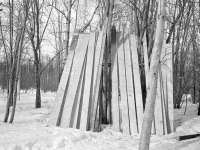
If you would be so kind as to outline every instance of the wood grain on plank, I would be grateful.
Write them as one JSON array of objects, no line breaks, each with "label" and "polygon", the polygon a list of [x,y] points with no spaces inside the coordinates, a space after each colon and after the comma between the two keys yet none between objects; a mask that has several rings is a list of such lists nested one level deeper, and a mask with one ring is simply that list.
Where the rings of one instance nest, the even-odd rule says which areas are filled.
[{"label": "wood grain on plank", "polygon": [[143,116],[143,105],[142,94],[141,87],[140,74],[139,70],[138,55],[136,43],[136,39],[134,34],[131,34],[130,37],[131,48],[132,62],[133,71],[134,79],[134,85],[136,101],[136,108],[138,123],[138,127],[139,133],[141,132]]},{"label": "wood grain on plank", "polygon": [[85,71],[86,61],[84,61],[84,65],[82,70],[81,75],[79,82],[78,87],[75,98],[76,103],[73,104],[73,108],[72,109],[73,111],[71,117],[73,118],[70,121],[70,127],[77,128],[77,126],[79,130],[80,122],[80,112],[79,112],[82,107],[82,102],[84,90],[85,75]]},{"label": "wood grain on plank", "polygon": [[146,90],[148,88],[149,78],[149,69],[150,71],[149,66],[149,62],[147,48],[146,38],[146,34],[145,33],[143,40],[143,48],[144,58],[145,70],[146,84]]},{"label": "wood grain on plank", "polygon": [[93,69],[94,57],[95,41],[95,33],[93,32],[94,33],[90,33],[89,46],[88,44],[87,61],[86,65],[85,80],[84,91],[83,98],[83,102],[81,116],[80,129],[84,130],[88,130],[90,118],[91,102],[93,86]]},{"label": "wood grain on plank", "polygon": [[120,95],[121,99],[120,103],[120,107],[122,112],[122,125],[123,133],[128,134],[130,134],[129,119],[129,114],[128,99],[127,95],[126,78],[125,61],[123,42],[123,33],[121,33],[120,36],[119,40],[117,41],[118,53],[118,58],[119,74],[119,81]]},{"label": "wood grain on plank", "polygon": [[74,51],[76,47],[78,40],[78,34],[72,37],[74,37],[74,40],[71,42],[73,43],[70,51],[68,55],[67,59],[65,63],[64,69],[61,77],[57,92],[53,107],[50,117],[49,121],[49,125],[59,126],[61,117],[62,116],[63,108],[65,102],[65,98],[67,90],[68,90],[69,80],[71,72],[72,65],[74,56]]},{"label": "wood grain on plank", "polygon": [[160,88],[161,102],[162,117],[162,119],[163,123],[162,121],[163,127],[163,135],[165,135],[167,130],[166,121],[166,116],[165,101],[165,95],[163,85],[163,80],[162,75],[161,64],[160,66],[159,72],[160,74],[160,79],[159,77],[160,84]]},{"label": "wood grain on plank", "polygon": [[79,41],[76,50],[74,58],[74,60],[72,68],[72,73],[74,73],[72,82],[71,80],[69,86],[70,87],[66,96],[66,101],[64,107],[63,113],[60,125],[61,127],[65,127],[65,128],[69,127],[69,123],[70,124],[72,110],[75,98],[80,79],[82,70],[84,65],[84,62],[87,50],[89,38],[89,35],[87,34],[80,34],[79,37]]},{"label": "wood grain on plank", "polygon": [[[161,89],[160,85],[161,87],[160,78],[160,71],[158,71],[158,75],[157,88],[156,98],[155,107],[155,119],[156,131],[156,135],[162,136],[163,134],[163,119],[161,100]],[[160,69],[160,66],[159,67]]]},{"label": "wood grain on plank", "polygon": [[130,45],[129,36],[127,33],[126,36],[124,39],[124,46],[125,62],[126,77],[127,83],[126,82],[127,86],[127,96],[128,100],[129,116],[130,126],[131,134],[136,134],[138,133],[137,120],[136,112],[135,107],[135,99],[134,88],[133,81],[132,66],[131,62]]},{"label": "wood grain on plank", "polygon": [[[164,122],[165,130],[165,134],[170,133],[171,133],[171,128],[169,116],[170,115],[169,112],[170,106],[169,108],[169,104],[168,97],[169,99],[168,86],[168,76],[169,76],[171,72],[171,68],[170,65],[168,67],[168,62],[172,61],[172,52],[170,48],[171,44],[165,44],[164,42],[161,55],[161,65],[162,79],[164,100],[163,103],[164,104],[163,109],[165,110],[164,113]],[[172,108],[173,110],[173,105],[171,106]],[[171,65],[172,66],[172,63]]]},{"label": "wood grain on plank", "polygon": [[118,66],[117,49],[116,40],[119,40],[119,33],[116,33],[116,30],[111,33],[112,34],[111,41],[111,71],[112,87],[112,98],[111,102],[112,108],[112,120],[113,130],[119,132],[120,130],[120,124],[119,116],[120,118],[119,109],[119,95],[118,74]]},{"label": "wood grain on plank", "polygon": [[[160,66],[159,70],[158,70],[160,74],[160,78],[157,79],[160,81],[160,85],[161,99],[161,108],[162,112],[163,128],[163,135],[165,135],[167,131],[166,120],[166,110],[165,105],[166,107],[165,102],[166,97],[165,88],[166,87],[165,84],[166,84],[165,79],[166,74],[164,73],[167,71],[164,64],[165,64],[165,59],[166,53],[164,52],[166,52],[164,47],[165,43],[163,43],[163,45],[161,53],[160,62]],[[158,100],[159,102],[159,99]]]},{"label": "wood grain on plank", "polygon": [[174,129],[173,124],[173,79],[172,62],[172,45],[170,44],[165,44],[166,54],[165,65],[166,71],[167,69],[166,81],[167,87],[166,89],[168,94],[167,95],[168,113],[170,128],[169,130],[172,130],[168,132],[173,132]]},{"label": "wood grain on plank", "polygon": [[90,122],[90,128],[93,132],[94,131],[94,127],[95,121],[96,115],[95,117],[98,101],[99,92],[102,69],[103,58],[104,54],[105,43],[106,37],[106,32],[100,32],[99,35],[96,47],[95,53],[94,70],[93,88],[92,99]]},{"label": "wood grain on plank", "polygon": [[[81,114],[83,101],[84,86],[85,84],[85,72],[86,68],[85,70],[86,64],[86,60],[84,66],[84,67],[83,71],[84,69],[84,73],[82,77],[82,81],[80,86],[81,88],[81,92],[79,96],[80,100],[79,98],[79,105],[77,107],[75,114],[75,118],[76,120],[74,122],[73,127],[79,129],[80,127]],[[77,118],[76,116],[77,114]]]}]

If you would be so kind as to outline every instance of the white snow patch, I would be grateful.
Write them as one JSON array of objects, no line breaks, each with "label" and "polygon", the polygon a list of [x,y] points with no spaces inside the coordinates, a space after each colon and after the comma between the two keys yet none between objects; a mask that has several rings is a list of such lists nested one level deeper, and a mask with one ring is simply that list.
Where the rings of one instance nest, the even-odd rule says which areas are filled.
[{"label": "white snow patch", "polygon": [[[35,95],[31,93],[27,93],[25,94],[21,94],[21,101],[17,101],[17,106],[15,118],[13,124],[5,123],[3,121],[5,111],[6,97],[0,94],[0,150],[6,150],[4,149],[13,150],[137,150],[139,142],[139,135],[125,135],[121,133],[113,131],[111,126],[106,125],[102,125],[103,132],[97,133],[88,131],[88,132],[75,129],[65,128],[67,129],[50,126],[47,125],[48,120],[50,112],[52,108],[53,102],[55,95],[54,93],[46,93],[42,94],[42,108],[35,109]],[[200,138],[182,141],[177,141],[177,136],[182,135],[191,134],[200,132],[200,117],[196,117],[197,110],[197,106],[192,104],[188,104],[187,110],[184,116],[184,111],[185,103],[181,110],[174,110],[175,121],[179,123],[175,125],[177,127],[177,132],[161,137],[155,136],[157,135],[152,135],[151,139],[150,150],[170,150],[174,149],[179,150],[198,150],[200,146]]]}]

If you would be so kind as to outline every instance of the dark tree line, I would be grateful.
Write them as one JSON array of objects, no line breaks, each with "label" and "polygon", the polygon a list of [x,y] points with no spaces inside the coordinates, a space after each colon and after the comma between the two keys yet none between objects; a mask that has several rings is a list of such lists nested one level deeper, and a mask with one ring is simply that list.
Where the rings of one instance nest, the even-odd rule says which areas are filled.
[{"label": "dark tree line", "polygon": [[[41,64],[41,68],[45,68],[41,75],[41,90],[45,92],[49,91],[54,92],[57,90],[58,82],[58,76],[56,72],[56,65],[55,61],[53,61],[46,67],[44,67],[48,64],[44,62]],[[34,89],[36,88],[35,79],[35,68],[33,63],[31,60],[27,60],[27,61],[21,64],[21,71],[20,75],[21,79],[20,80],[20,86],[21,90],[24,90],[25,92],[30,89]],[[8,67],[6,62],[4,61],[2,62],[0,62],[0,86],[3,91],[7,90],[7,88],[9,77]]]}]

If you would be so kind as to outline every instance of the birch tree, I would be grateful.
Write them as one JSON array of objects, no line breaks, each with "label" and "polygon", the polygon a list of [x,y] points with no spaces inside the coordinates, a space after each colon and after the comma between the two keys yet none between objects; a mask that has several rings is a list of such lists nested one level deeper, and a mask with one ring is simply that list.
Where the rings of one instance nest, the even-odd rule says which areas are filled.
[{"label": "birch tree", "polygon": [[148,86],[147,98],[145,108],[144,116],[143,120],[141,133],[139,146],[139,150],[148,150],[149,148],[151,133],[152,122],[154,117],[155,102],[156,96],[157,83],[158,75],[158,70],[160,63],[160,59],[163,42],[164,35],[165,29],[165,0],[162,0],[158,1],[158,3],[157,22],[155,38],[155,42],[153,50],[152,59],[150,69],[150,81],[151,81]]},{"label": "birch tree", "polygon": [[[18,24],[16,36],[16,40],[14,44],[13,50],[11,54],[10,69],[9,85],[8,100],[7,98],[6,110],[4,119],[4,123],[8,121],[10,105],[11,101],[13,104],[12,111],[10,119],[10,123],[12,123],[14,118],[16,105],[17,95],[17,87],[19,75],[19,71],[21,58],[23,49],[23,44],[26,26],[27,17],[28,15],[29,3],[27,0],[23,0],[22,4],[21,6],[23,11],[19,10],[18,16],[18,20],[23,20],[22,22],[18,22]],[[12,16],[11,19],[13,16],[13,9],[12,12],[10,16]],[[13,20],[12,19],[10,24],[12,24]],[[12,7],[14,5],[13,1],[12,3]],[[11,38],[13,38],[13,36],[11,33]],[[13,27],[13,25],[11,26]],[[13,28],[11,29],[13,30]]]}]

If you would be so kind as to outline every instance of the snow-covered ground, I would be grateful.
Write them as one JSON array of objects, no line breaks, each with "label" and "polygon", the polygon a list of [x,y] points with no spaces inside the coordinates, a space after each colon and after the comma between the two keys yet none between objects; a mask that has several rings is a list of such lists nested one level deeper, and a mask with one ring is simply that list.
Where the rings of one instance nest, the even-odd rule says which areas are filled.
[{"label": "snow-covered ground", "polygon": [[[139,135],[133,135],[131,136],[112,131],[112,129],[108,127],[104,129],[104,131],[100,133],[87,132],[69,128],[65,129],[49,126],[47,124],[50,112],[55,96],[55,94],[51,93],[42,94],[42,108],[38,109],[35,109],[34,106],[35,95],[31,93],[21,94],[21,101],[17,101],[17,106],[15,118],[13,124],[5,123],[3,121],[5,111],[6,97],[0,93],[0,150],[8,149],[17,150],[85,150],[112,150],[110,149],[119,150],[134,150],[138,149]],[[152,150],[174,150],[172,149],[181,150],[200,150],[200,138],[190,139],[191,140],[178,141],[176,136],[182,135],[198,133],[200,132],[200,117],[196,116],[197,110],[197,106],[189,103],[185,114],[184,116],[185,106],[184,104],[181,110],[174,110],[175,126],[178,127],[176,132],[162,137],[152,136],[150,146]]]}]

